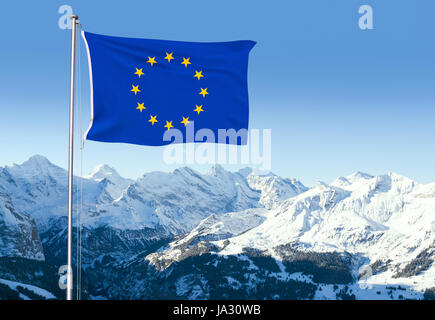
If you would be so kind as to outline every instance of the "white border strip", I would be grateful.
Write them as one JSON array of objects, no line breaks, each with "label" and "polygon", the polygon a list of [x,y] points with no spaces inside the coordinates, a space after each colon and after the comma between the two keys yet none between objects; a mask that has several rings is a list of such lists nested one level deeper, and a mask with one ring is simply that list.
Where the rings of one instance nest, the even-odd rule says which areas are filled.
[{"label": "white border strip", "polygon": [[81,34],[85,44],[88,58],[89,73],[90,79],[90,97],[91,113],[91,117],[90,124],[87,130],[84,135],[84,140],[86,141],[87,140],[87,136],[93,124],[94,116],[94,108],[93,89],[93,81],[92,70],[91,57],[89,48],[85,35],[84,31],[82,28]]}]

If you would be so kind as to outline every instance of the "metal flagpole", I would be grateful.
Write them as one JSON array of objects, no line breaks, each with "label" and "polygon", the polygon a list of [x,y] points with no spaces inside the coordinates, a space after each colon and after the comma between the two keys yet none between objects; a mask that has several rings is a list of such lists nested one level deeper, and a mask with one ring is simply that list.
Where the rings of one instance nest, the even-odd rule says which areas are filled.
[{"label": "metal flagpole", "polygon": [[73,195],[73,164],[74,130],[74,92],[75,70],[75,55],[76,33],[76,26],[78,19],[78,15],[71,15],[72,25],[71,50],[70,96],[69,117],[69,148],[68,171],[68,252],[67,263],[68,267],[67,272],[67,289],[66,298],[68,300],[72,300],[73,296],[73,282],[72,259],[72,217]]}]

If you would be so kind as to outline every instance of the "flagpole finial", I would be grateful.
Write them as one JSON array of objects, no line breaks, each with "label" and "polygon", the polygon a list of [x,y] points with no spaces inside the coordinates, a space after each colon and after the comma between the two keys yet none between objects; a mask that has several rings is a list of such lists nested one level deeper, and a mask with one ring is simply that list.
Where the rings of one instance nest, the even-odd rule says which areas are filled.
[{"label": "flagpole finial", "polygon": [[70,18],[74,23],[75,21],[75,24],[80,24],[80,22],[77,15],[71,15]]}]

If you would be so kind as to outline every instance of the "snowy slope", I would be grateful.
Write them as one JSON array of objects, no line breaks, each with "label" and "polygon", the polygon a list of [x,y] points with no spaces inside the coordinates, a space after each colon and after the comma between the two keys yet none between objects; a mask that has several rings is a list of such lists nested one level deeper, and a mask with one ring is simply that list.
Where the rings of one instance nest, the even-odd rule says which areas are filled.
[{"label": "snowy slope", "polygon": [[9,256],[18,256],[30,259],[39,260],[44,260],[44,255],[42,245],[35,222],[27,214],[16,209],[13,204],[8,194],[7,194],[0,188],[0,257]]},{"label": "snowy slope", "polygon": [[[266,212],[260,214],[265,218],[258,225],[224,240],[213,239],[209,234],[230,234],[233,226],[228,224],[228,231],[224,228],[217,229],[212,223],[207,229],[202,228],[201,234],[208,234],[210,240],[207,246],[220,255],[240,255],[248,248],[260,250],[280,260],[277,248],[290,244],[296,249],[306,252],[349,252],[355,257],[354,273],[357,278],[360,267],[370,266],[371,274],[363,279],[365,285],[386,287],[388,284],[407,285],[421,292],[425,289],[435,286],[435,224],[435,184],[422,185],[394,173],[377,176],[373,176],[358,172],[346,177],[340,177],[330,184],[320,183],[315,187],[275,204]],[[172,263],[167,259],[172,256],[178,262],[181,253],[178,239],[163,251],[148,256],[147,259],[153,263],[163,259],[167,267]],[[193,238],[200,236],[196,228],[183,238],[193,243]],[[355,287],[354,291],[367,298],[366,292]],[[206,225],[206,219],[201,225]]]},{"label": "snowy slope", "polygon": [[249,243],[251,247],[253,242],[251,238],[258,238],[257,234],[263,235],[252,246],[259,248],[268,248],[295,241],[305,244],[313,250],[322,251],[335,249],[352,253],[361,252],[366,252],[373,258],[388,258],[401,259],[410,258],[410,252],[422,250],[432,244],[435,238],[435,198],[432,193],[432,186],[423,186],[411,180],[393,173],[374,177],[355,174],[343,179],[336,180],[330,185],[320,183],[314,188],[298,196],[285,201],[271,214],[269,219],[252,231],[236,239],[226,250],[235,250]]},{"label": "snowy slope", "polygon": [[[37,155],[32,157],[27,161],[20,165],[7,166],[0,169],[0,185],[10,197],[12,202],[16,208],[29,213],[36,222],[40,232],[50,227],[50,220],[57,217],[65,216],[67,213],[67,171],[55,165],[42,156]],[[74,178],[75,186],[82,185],[85,191],[83,201],[86,208],[94,206],[99,195],[104,191],[98,183],[89,179]]]},{"label": "snowy slope", "polygon": [[98,182],[102,190],[103,190],[99,196],[99,203],[110,202],[119,198],[122,194],[122,193],[129,185],[133,183],[133,180],[121,177],[116,170],[104,164],[100,164],[92,170],[90,174],[83,178],[91,180]]},{"label": "snowy slope", "polygon": [[[16,291],[19,295],[20,298],[24,300],[32,300],[34,294],[38,296],[42,299],[57,299],[57,297],[55,296],[50,292],[44,289],[32,285],[24,284],[14,281],[12,281],[4,279],[0,279],[0,284],[6,285],[7,286],[12,290]],[[30,297],[25,293],[29,294],[30,292],[31,297]]]},{"label": "snowy slope", "polygon": [[160,264],[164,268],[175,262],[185,259],[186,253],[196,246],[201,245],[201,242],[210,241],[223,240],[228,239],[243,233],[261,224],[265,219],[266,209],[249,209],[241,212],[233,212],[220,215],[211,215],[202,221],[190,232],[169,244],[169,247],[161,251],[148,255],[146,258],[154,264]]},{"label": "snowy slope", "polygon": [[124,229],[134,229],[144,227],[153,228],[159,225],[170,234],[180,234],[191,230],[203,219],[212,214],[216,215],[244,210],[252,208],[262,208],[268,204],[263,203],[263,198],[271,198],[266,194],[287,194],[289,189],[299,192],[305,188],[300,183],[295,181],[296,187],[290,181],[264,190],[250,183],[251,174],[247,176],[239,172],[233,173],[226,171],[220,166],[216,165],[207,174],[201,174],[187,167],[178,169],[172,173],[156,172],[147,173],[129,186],[114,203],[108,203],[98,206],[95,216],[95,220]]},{"label": "snowy slope", "polygon": [[268,209],[272,209],[282,201],[295,196],[308,190],[308,188],[298,181],[294,179],[284,179],[272,173],[260,173],[252,170],[246,178],[250,187],[261,192],[260,202]]}]

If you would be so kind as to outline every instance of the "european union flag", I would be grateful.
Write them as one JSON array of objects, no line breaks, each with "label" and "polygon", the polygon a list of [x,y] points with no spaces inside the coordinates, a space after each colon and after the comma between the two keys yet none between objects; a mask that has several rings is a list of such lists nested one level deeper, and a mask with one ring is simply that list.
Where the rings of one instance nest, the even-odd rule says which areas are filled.
[{"label": "european union flag", "polygon": [[[113,37],[84,32],[82,33],[88,52],[91,82],[91,99],[92,115],[91,124],[86,134],[86,139],[105,142],[117,142],[156,146],[172,143],[193,142],[193,137],[189,137],[189,129],[203,141],[210,137],[204,132],[212,132],[217,141],[207,141],[242,145],[246,143],[249,113],[247,81],[248,55],[256,42],[250,41],[239,41],[215,43],[202,43]],[[226,139],[222,141],[217,139],[222,130],[242,132],[237,139]],[[182,134],[182,140],[175,139],[176,135],[170,136],[178,129]]]}]

